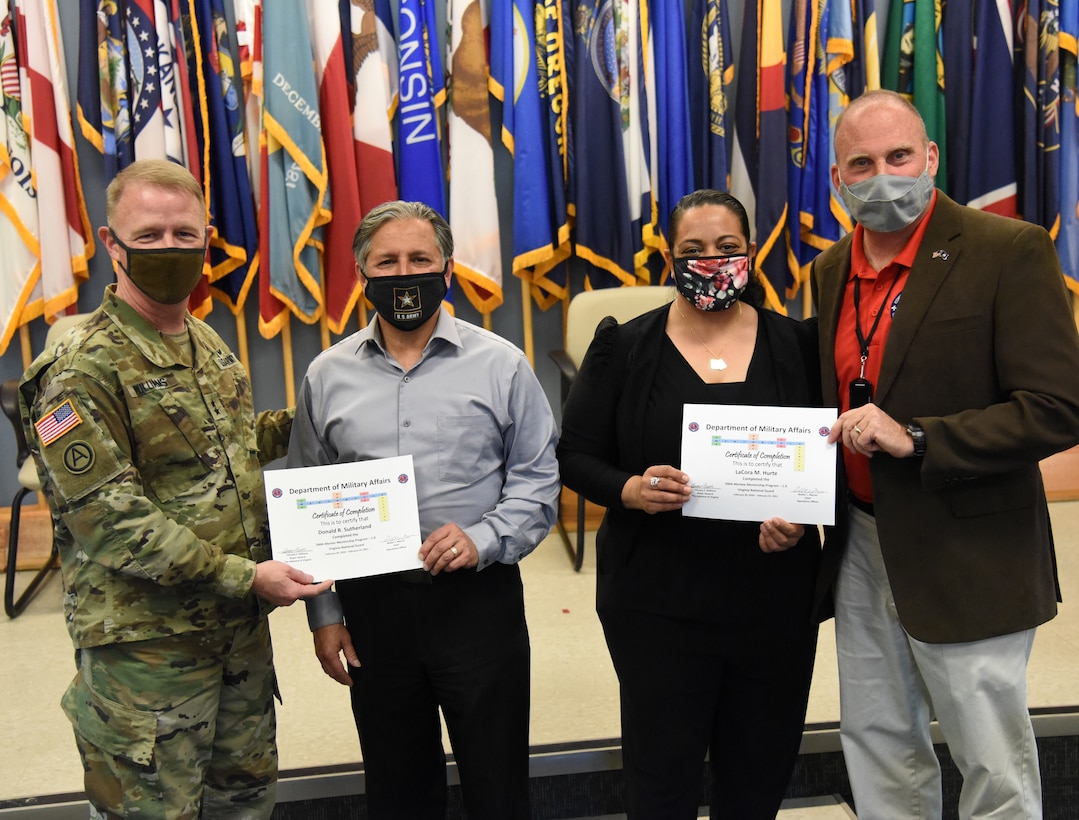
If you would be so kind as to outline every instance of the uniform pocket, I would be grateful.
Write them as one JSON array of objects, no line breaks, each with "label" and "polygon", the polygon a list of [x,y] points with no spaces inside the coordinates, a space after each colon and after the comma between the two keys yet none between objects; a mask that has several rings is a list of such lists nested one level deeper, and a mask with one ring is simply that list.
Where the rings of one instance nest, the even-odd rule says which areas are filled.
[{"label": "uniform pocket", "polygon": [[494,471],[502,469],[502,434],[490,416],[482,414],[463,415],[440,415],[437,419],[439,479],[451,483],[470,484]]},{"label": "uniform pocket", "polygon": [[110,755],[127,759],[145,767],[151,763],[156,739],[157,721],[156,714],[130,708],[105,698],[88,685],[80,671],[62,696],[62,708],[78,734],[93,746]]}]

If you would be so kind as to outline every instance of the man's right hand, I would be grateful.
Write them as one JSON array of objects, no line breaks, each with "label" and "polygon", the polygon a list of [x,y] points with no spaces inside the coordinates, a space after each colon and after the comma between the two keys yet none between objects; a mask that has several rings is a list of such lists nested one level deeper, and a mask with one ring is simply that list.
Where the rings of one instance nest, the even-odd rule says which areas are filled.
[{"label": "man's right hand", "polygon": [[343,685],[351,686],[353,681],[341,658],[342,654],[349,667],[359,668],[360,664],[347,629],[343,624],[331,624],[313,631],[315,652],[326,674]]},{"label": "man's right hand", "polygon": [[313,597],[330,588],[334,582],[331,578],[315,585],[313,576],[281,561],[267,560],[257,564],[255,578],[252,584],[252,591],[261,598],[277,606],[291,606],[297,599]]}]

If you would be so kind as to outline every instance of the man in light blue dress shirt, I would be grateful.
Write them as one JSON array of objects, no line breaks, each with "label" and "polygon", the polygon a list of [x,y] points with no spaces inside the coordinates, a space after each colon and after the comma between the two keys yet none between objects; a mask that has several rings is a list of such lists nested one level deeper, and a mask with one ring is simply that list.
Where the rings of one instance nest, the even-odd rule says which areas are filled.
[{"label": "man in light blue dress shirt", "polygon": [[415,466],[424,569],[338,582],[335,590],[312,600],[307,610],[318,657],[327,675],[349,686],[363,755],[370,818],[444,818],[446,809],[446,773],[438,710],[442,708],[459,772],[466,811],[473,820],[528,819],[529,644],[518,562],[546,536],[554,523],[560,486],[555,456],[556,426],[550,406],[524,354],[504,339],[453,317],[440,307],[453,272],[453,239],[447,222],[427,205],[397,201],[375,207],[360,224],[353,245],[358,274],[378,314],[369,325],[313,360],[301,388],[288,454],[289,467],[343,463],[410,454]]}]

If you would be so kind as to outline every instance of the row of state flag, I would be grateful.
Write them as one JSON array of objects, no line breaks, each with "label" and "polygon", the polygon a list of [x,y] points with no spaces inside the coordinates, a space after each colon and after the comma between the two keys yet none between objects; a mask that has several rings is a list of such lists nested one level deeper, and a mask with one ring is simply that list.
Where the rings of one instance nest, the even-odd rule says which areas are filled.
[{"label": "row of state flag", "polygon": [[[186,165],[205,186],[213,236],[205,286],[192,297],[192,310],[204,316],[217,299],[239,315],[252,291],[258,299],[260,332],[273,337],[294,316],[339,334],[361,301],[350,247],[355,224],[373,205],[396,197],[425,201],[449,219],[455,233],[457,289],[485,315],[503,303],[502,259],[544,309],[570,296],[569,261],[583,269],[587,289],[661,282],[665,219],[680,196],[702,186],[730,190],[747,206],[771,305],[780,310],[798,291],[813,257],[853,227],[830,181],[834,122],[852,98],[882,85],[911,96],[942,152],[938,184],[960,202],[1041,223],[1055,236],[1069,285],[1079,293],[1079,108],[1075,91],[1079,0],[890,1],[886,20],[879,21],[874,0],[792,0],[786,16],[774,0],[179,0],[79,0],[78,129],[102,154],[106,180],[137,157],[166,157]],[[3,258],[1,352],[19,324],[69,308],[92,251],[72,144],[56,0],[1,0],[4,127],[0,195]],[[67,224],[36,217],[44,209],[68,215]]]}]

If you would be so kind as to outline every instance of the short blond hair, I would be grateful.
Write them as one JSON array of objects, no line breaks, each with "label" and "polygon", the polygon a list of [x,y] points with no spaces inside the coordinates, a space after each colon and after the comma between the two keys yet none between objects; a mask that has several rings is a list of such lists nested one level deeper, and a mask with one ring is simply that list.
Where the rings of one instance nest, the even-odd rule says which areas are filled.
[{"label": "short blond hair", "polygon": [[151,185],[170,190],[188,193],[196,199],[201,210],[205,211],[206,206],[204,193],[200,184],[186,168],[172,161],[161,159],[145,159],[135,161],[117,174],[106,188],[106,220],[111,226],[117,208],[124,192],[129,186],[139,184]]}]

